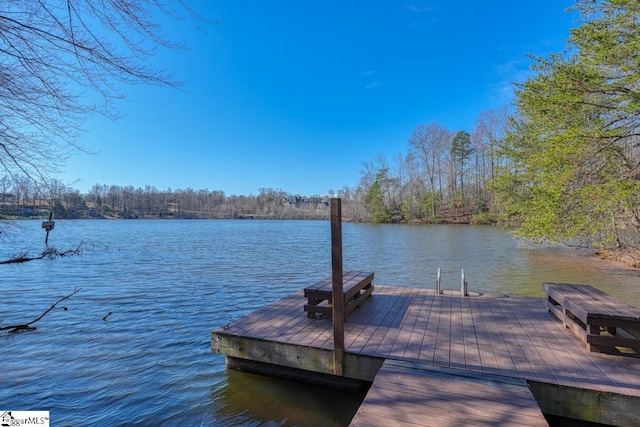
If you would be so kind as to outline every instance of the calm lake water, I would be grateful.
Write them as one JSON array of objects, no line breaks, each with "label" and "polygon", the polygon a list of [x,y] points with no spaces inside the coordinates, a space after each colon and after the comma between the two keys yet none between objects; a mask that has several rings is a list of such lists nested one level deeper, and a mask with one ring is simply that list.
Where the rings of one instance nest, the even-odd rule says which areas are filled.
[{"label": "calm lake water", "polygon": [[[362,396],[226,370],[224,357],[210,352],[210,332],[238,317],[270,303],[330,274],[330,227],[327,221],[171,220],[89,221],[57,221],[48,243],[60,251],[82,246],[82,255],[10,265],[0,265],[0,325],[24,323],[44,312],[54,301],[80,287],[80,291],[37,323],[35,332],[0,336],[0,410],[49,410],[53,426],[158,425],[220,426],[347,425]],[[587,283],[640,307],[640,276],[637,272],[571,249],[541,248],[511,239],[503,230],[494,227],[370,225],[343,224],[344,268],[375,270],[375,284],[435,288],[437,268],[441,268],[443,289],[460,289],[460,269],[464,269],[470,291],[542,297],[542,281]],[[37,256],[44,248],[44,232],[39,221],[12,222],[10,232],[0,240],[0,261],[24,253]]]}]

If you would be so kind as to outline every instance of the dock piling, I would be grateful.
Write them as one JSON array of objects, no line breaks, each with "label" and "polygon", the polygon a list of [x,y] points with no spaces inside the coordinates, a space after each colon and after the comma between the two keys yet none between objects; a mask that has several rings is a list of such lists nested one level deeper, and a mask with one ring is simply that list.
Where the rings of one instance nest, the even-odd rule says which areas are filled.
[{"label": "dock piling", "polygon": [[465,277],[465,273],[464,269],[461,269],[461,292],[463,296],[468,296],[468,285]]},{"label": "dock piling", "polygon": [[345,344],[344,343],[344,322],[345,318],[344,299],[338,296],[343,295],[343,273],[342,250],[341,209],[341,198],[331,198],[330,202],[331,222],[332,269],[332,292],[333,296],[332,307],[332,311],[334,351],[334,374],[338,376],[343,376],[343,364]]}]

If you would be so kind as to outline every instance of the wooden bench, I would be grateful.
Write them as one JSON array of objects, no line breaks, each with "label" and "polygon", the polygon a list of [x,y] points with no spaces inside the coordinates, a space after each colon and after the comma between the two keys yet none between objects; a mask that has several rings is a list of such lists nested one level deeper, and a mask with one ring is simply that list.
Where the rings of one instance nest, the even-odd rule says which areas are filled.
[{"label": "wooden bench", "polygon": [[547,295],[547,309],[563,322],[564,326],[568,328],[586,344],[586,349],[592,352],[609,352],[613,351],[617,354],[637,354],[640,349],[640,310],[601,291],[588,285],[548,283],[543,283],[544,290]]},{"label": "wooden bench", "polygon": [[[374,287],[372,283],[374,276],[373,272],[350,271],[343,274],[343,293],[345,312],[345,316],[347,315],[362,303],[373,291]],[[310,318],[316,317],[317,313],[331,316],[333,299],[332,290],[332,277],[330,276],[304,289],[304,295],[308,300],[304,306],[304,310]]]}]

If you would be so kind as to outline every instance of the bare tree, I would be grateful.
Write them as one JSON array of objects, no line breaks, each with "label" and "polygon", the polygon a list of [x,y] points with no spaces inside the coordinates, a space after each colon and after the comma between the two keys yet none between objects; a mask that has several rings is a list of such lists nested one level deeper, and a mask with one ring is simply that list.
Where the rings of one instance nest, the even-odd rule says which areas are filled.
[{"label": "bare tree", "polygon": [[405,164],[404,168],[407,179],[403,187],[406,189],[406,195],[409,199],[405,201],[405,206],[404,210],[409,214],[407,219],[411,220],[423,216],[422,207],[422,203],[425,198],[426,188],[422,179],[420,179],[421,173],[419,163],[414,153],[410,151],[405,157]]},{"label": "bare tree", "polygon": [[402,152],[398,152],[393,156],[392,165],[392,172],[395,176],[397,189],[397,203],[398,207],[404,217],[403,209],[405,201],[405,194],[407,190],[408,185],[406,185],[408,177],[406,169],[407,163],[404,156]]},{"label": "bare tree", "polygon": [[[453,137],[453,133],[445,127],[435,123],[431,123],[427,125],[419,125],[413,132],[409,140],[409,146],[411,150],[421,162],[423,170],[428,182],[428,187],[434,202],[436,195],[442,191],[442,165],[445,154],[447,153]],[[431,202],[431,215],[436,217],[436,204]]]},{"label": "bare tree", "polygon": [[200,19],[183,0],[134,0],[130,1],[108,0],[97,1],[85,0],[5,0],[0,3],[0,166],[9,176],[24,175],[35,181],[45,182],[50,174],[57,171],[71,151],[79,148],[76,143],[83,121],[88,114],[97,112],[113,118],[118,116],[113,102],[123,97],[122,84],[138,83],[177,86],[171,75],[149,66],[147,60],[158,46],[173,48],[180,47],[163,37],[159,22],[164,14],[179,18],[189,17],[197,23]]},{"label": "bare tree", "polygon": [[503,142],[506,135],[509,118],[509,110],[506,106],[501,108],[488,110],[481,112],[476,119],[476,124],[473,130],[473,142],[475,151],[477,192],[477,196],[486,203],[492,204],[493,200],[492,194],[489,190],[489,183],[495,179],[498,171],[504,164],[504,160],[499,154],[499,149]]},{"label": "bare tree", "polygon": [[397,191],[397,179],[392,175],[388,161],[384,153],[378,153],[375,158],[374,161],[377,171],[376,180],[382,189],[384,197],[384,204],[386,211],[390,213],[393,209],[395,202]]},{"label": "bare tree", "polygon": [[500,108],[487,110],[480,113],[477,117],[474,131],[476,147],[480,149],[485,157],[488,157],[488,165],[489,170],[483,172],[488,174],[489,179],[495,178],[497,170],[501,163],[501,159],[498,155],[499,144],[504,140],[507,130],[509,115],[509,108],[506,106]]}]

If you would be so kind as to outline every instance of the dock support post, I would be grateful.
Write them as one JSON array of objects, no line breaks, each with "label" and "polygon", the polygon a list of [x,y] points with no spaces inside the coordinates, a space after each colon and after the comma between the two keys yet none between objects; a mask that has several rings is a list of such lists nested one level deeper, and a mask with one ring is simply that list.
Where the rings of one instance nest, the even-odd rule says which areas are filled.
[{"label": "dock support post", "polygon": [[436,293],[437,295],[441,295],[442,294],[441,283],[441,269],[439,268],[438,267],[437,272],[436,289]]},{"label": "dock support post", "polygon": [[465,278],[465,273],[463,268],[461,271],[461,292],[463,296],[468,296],[468,291],[467,282]]},{"label": "dock support post", "polygon": [[341,198],[331,198],[330,204],[331,218],[331,235],[332,257],[332,289],[333,301],[332,312],[334,339],[334,375],[343,376],[344,340],[344,321],[345,317],[343,291],[343,274],[342,251],[341,208]]}]

